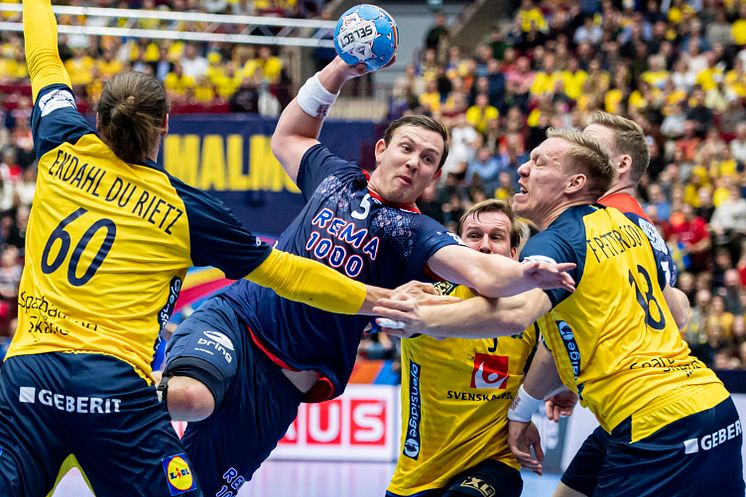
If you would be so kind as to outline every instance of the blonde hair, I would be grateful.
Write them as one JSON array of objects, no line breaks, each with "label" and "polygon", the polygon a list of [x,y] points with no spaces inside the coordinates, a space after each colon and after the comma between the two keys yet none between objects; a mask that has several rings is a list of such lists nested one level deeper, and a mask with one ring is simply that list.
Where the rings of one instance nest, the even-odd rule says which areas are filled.
[{"label": "blonde hair", "polygon": [[590,124],[596,124],[607,128],[613,131],[612,152],[614,155],[621,154],[628,154],[631,158],[631,162],[630,177],[636,184],[646,172],[649,164],[649,151],[644,131],[640,125],[633,121],[624,117],[607,113],[599,110],[592,114]]},{"label": "blonde hair", "polygon": [[578,171],[586,174],[589,193],[596,198],[600,197],[608,190],[616,175],[616,170],[611,163],[608,156],[596,138],[578,131],[566,129],[549,128],[546,133],[548,138],[559,138],[571,143],[567,164],[570,171]]}]

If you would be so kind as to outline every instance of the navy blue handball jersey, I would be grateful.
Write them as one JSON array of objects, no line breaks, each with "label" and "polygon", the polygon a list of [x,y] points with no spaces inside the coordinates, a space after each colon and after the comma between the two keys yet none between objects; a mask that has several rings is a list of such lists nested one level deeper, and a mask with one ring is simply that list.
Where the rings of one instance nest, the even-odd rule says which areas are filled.
[{"label": "navy blue handball jersey", "polygon": [[[278,249],[319,261],[359,281],[388,288],[393,288],[413,279],[428,279],[425,273],[427,260],[441,248],[459,243],[459,239],[440,224],[416,211],[387,205],[368,189],[367,175],[356,165],[331,154],[327,148],[319,144],[308,150],[301,161],[298,183],[307,204],[278,240]],[[291,369],[319,371],[322,379],[306,396],[305,401],[321,401],[341,394],[351,373],[362,332],[370,318],[365,316],[336,315],[281,298],[269,290],[242,279],[226,289],[222,295],[231,300],[238,313],[246,322],[254,340],[276,363]]]}]

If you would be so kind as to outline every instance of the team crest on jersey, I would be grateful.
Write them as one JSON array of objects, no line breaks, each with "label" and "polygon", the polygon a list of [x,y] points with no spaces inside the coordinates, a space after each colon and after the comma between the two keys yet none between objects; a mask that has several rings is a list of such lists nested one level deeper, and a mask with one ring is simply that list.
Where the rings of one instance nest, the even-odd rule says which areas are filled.
[{"label": "team crest on jersey", "polygon": [[450,295],[456,287],[454,284],[446,281],[441,281],[433,284],[433,286],[437,292],[441,295]]},{"label": "team crest on jersey", "polygon": [[185,454],[181,453],[162,459],[162,464],[167,480],[171,496],[175,496],[197,488],[192,469]]},{"label": "team crest on jersey", "polygon": [[488,483],[476,477],[470,476],[459,485],[462,487],[473,489],[479,492],[482,496],[487,497],[492,497],[496,495],[496,491],[494,487]]},{"label": "team crest on jersey", "polygon": [[475,353],[474,364],[471,380],[470,387],[475,388],[506,389],[507,385],[509,362],[508,356]]}]

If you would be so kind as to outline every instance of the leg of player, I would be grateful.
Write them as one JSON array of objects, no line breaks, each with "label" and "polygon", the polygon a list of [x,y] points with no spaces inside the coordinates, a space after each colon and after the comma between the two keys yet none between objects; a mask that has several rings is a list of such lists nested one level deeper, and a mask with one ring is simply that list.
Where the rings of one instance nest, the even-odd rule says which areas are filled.
[{"label": "leg of player", "polygon": [[562,475],[560,482],[552,497],[582,497],[591,496],[598,485],[599,475],[606,459],[609,436],[601,427],[597,427],[585,440]]},{"label": "leg of player", "polygon": [[500,497],[520,497],[523,487],[523,482],[519,471],[500,462],[487,459],[454,477],[447,485],[440,497],[481,497],[487,495],[500,495]]},{"label": "leg of player", "polygon": [[574,490],[566,485],[560,481],[552,497],[589,497],[585,494]]},{"label": "leg of player", "polygon": [[167,394],[166,398],[168,410],[173,420],[192,422],[199,421],[207,418],[214,412],[215,406],[215,400],[209,388],[202,382],[191,377],[175,375],[171,377],[166,377],[166,382],[161,381],[161,389],[167,388]]}]

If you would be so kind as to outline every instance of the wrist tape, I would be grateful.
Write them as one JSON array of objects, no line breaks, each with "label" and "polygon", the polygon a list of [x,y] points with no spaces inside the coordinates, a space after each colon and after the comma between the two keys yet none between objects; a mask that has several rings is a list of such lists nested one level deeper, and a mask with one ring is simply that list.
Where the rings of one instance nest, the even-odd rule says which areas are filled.
[{"label": "wrist tape", "polygon": [[338,95],[330,92],[322,85],[318,77],[318,72],[313,77],[309,78],[300,89],[297,95],[296,100],[301,109],[311,117],[323,119],[327,116]]},{"label": "wrist tape", "polygon": [[540,406],[543,402],[543,399],[536,399],[526,392],[523,385],[521,385],[515,398],[510,408],[509,408],[507,417],[511,421],[524,422],[530,422],[532,415]]}]

